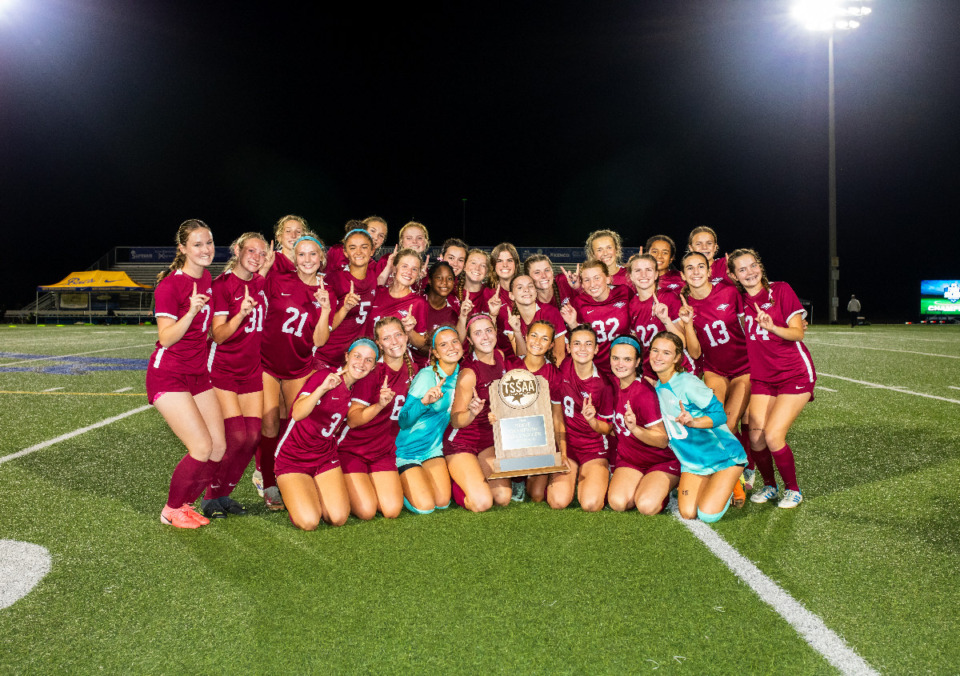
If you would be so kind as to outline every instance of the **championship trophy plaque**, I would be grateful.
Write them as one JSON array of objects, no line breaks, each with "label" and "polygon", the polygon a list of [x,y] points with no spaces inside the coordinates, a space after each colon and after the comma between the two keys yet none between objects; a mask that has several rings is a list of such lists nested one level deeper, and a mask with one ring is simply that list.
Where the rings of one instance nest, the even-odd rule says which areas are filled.
[{"label": "championship trophy plaque", "polygon": [[508,372],[499,380],[494,381],[489,388],[490,408],[498,420],[493,426],[495,448],[494,471],[489,478],[505,478],[567,471],[564,461],[566,456],[556,449],[550,394],[547,380],[541,376],[536,376],[523,369],[515,369]]}]

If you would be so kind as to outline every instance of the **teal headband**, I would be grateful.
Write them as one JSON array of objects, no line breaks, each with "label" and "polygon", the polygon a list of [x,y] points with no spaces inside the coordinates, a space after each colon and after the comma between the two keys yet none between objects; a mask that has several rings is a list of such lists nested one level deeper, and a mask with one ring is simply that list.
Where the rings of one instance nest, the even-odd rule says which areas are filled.
[{"label": "teal headband", "polygon": [[432,340],[431,348],[434,349],[436,348],[436,344],[437,336],[442,332],[448,330],[457,333],[456,329],[450,326],[440,326],[434,333]]},{"label": "teal headband", "polygon": [[343,240],[345,243],[348,238],[354,234],[362,234],[368,237],[372,242],[372,237],[369,232],[365,229],[359,228],[354,228],[346,233]]},{"label": "teal headband", "polygon": [[638,354],[638,355],[642,355],[643,351],[640,345],[637,340],[630,336],[621,336],[614,340],[611,344],[611,349],[619,344],[627,344],[635,348]]},{"label": "teal headband", "polygon": [[317,244],[322,252],[325,251],[325,247],[319,240],[312,236],[304,235],[297,239],[293,246],[294,250],[298,244],[303,241],[306,240],[312,241]]},{"label": "teal headband", "polygon": [[365,345],[371,347],[374,351],[376,359],[379,359],[379,350],[375,342],[368,338],[359,338],[352,343],[348,349],[348,353],[353,351],[353,349],[359,345]]}]

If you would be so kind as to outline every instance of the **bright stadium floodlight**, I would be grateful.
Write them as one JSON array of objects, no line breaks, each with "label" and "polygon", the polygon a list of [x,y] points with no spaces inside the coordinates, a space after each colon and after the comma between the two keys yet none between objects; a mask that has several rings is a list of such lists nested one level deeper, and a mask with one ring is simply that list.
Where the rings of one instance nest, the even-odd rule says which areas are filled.
[{"label": "bright stadium floodlight", "polygon": [[828,33],[828,96],[829,192],[828,202],[829,272],[828,280],[829,298],[829,323],[837,323],[839,300],[838,294],[839,262],[837,252],[836,213],[836,157],[835,112],[834,49],[834,35],[837,31],[846,32],[858,28],[861,24],[860,20],[872,13],[868,0],[856,1],[828,0],[804,0],[793,5],[792,13],[797,20],[811,30]]}]

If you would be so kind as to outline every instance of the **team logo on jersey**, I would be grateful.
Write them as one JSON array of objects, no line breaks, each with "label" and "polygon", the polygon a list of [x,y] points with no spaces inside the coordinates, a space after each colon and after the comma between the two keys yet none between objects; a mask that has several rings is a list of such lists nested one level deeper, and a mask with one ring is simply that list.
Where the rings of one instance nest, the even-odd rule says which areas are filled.
[{"label": "team logo on jersey", "polygon": [[313,301],[313,303],[314,307],[319,309],[321,307],[319,302],[317,301]]},{"label": "team logo on jersey", "polygon": [[722,304],[716,307],[717,312],[718,311],[723,311],[730,307],[730,305],[725,303]]},{"label": "team logo on jersey", "polygon": [[512,408],[519,409],[526,408],[535,402],[539,395],[539,384],[536,376],[523,369],[513,369],[504,375],[500,381],[498,391],[501,401]]},{"label": "team logo on jersey", "polygon": [[623,302],[617,302],[613,304],[613,307],[617,308],[621,308],[625,306],[627,304]]},{"label": "team logo on jersey", "polygon": [[774,306],[772,302],[768,302],[760,306],[762,310],[767,310]]},{"label": "team logo on jersey", "polygon": [[591,395],[588,392],[582,391],[580,393],[583,398],[585,399]]}]

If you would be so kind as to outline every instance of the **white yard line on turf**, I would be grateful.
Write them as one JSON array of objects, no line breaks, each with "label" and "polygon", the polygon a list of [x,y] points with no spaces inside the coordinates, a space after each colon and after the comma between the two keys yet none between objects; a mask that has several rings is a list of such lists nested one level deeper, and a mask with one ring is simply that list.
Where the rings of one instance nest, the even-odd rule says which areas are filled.
[{"label": "white yard line on turf", "polygon": [[948,388],[956,390],[960,390],[960,387],[952,386],[948,386]]},{"label": "white yard line on turf", "polygon": [[0,457],[0,465],[10,460],[25,456],[37,451],[70,439],[85,433],[113,423],[132,415],[153,408],[153,406],[148,404],[100,421],[91,425],[81,428],[8,455]]},{"label": "white yard line on turf", "polygon": [[822,345],[846,348],[893,352],[905,354],[913,354],[917,355],[947,358],[960,359],[960,355],[949,355],[911,351],[897,349],[885,348],[869,347],[861,345],[847,344],[839,344],[823,342],[818,340],[804,341],[813,345]]},{"label": "white yard line on turf", "polygon": [[132,387],[125,387],[112,391],[115,393],[121,393],[129,391],[133,389]]},{"label": "white yard line on turf", "polygon": [[115,347],[92,351],[65,355],[53,355],[40,357],[14,362],[0,364],[0,368],[46,360],[64,359],[71,357],[80,356],[116,350],[123,350],[151,346],[155,345],[151,343],[149,344],[143,344],[120,347]]},{"label": "white yard line on turf", "polygon": [[839,391],[821,385],[817,385],[817,389],[820,389],[826,391],[835,393]]},{"label": "white yard line on turf", "polygon": [[960,400],[947,398],[920,392],[916,392],[898,387],[879,384],[821,372],[816,375],[821,376],[835,378],[862,385],[870,388],[883,389],[891,391],[943,401],[951,403],[960,404]]},{"label": "white yard line on turf", "polygon": [[49,388],[42,391],[44,392],[52,392],[65,389],[65,387],[52,387],[54,388]]},{"label": "white yard line on turf", "polygon": [[671,510],[674,516],[739,578],[749,585],[760,598],[769,605],[795,629],[808,644],[843,674],[856,675],[874,675],[878,673],[841,638],[824,624],[821,618],[807,609],[787,592],[768,577],[706,524],[698,520],[686,520],[680,517],[675,498],[671,498]]}]

